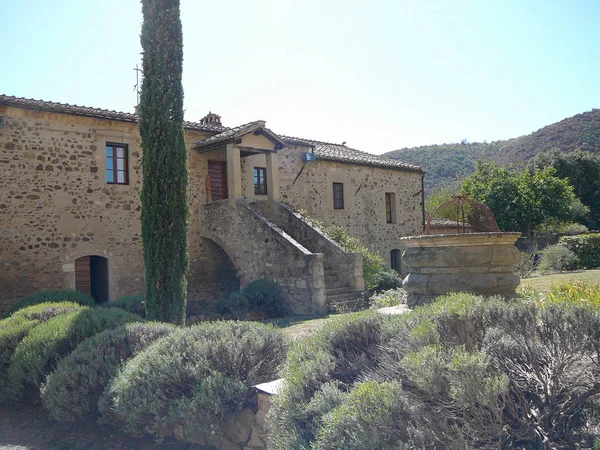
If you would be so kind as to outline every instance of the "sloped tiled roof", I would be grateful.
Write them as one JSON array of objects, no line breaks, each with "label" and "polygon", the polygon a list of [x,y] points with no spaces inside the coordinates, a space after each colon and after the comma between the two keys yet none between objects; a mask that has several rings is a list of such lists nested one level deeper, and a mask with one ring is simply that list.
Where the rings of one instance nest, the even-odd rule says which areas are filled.
[{"label": "sloped tiled roof", "polygon": [[337,144],[293,137],[281,136],[287,143],[293,145],[305,145],[313,147],[317,159],[371,166],[389,168],[408,171],[423,172],[421,167],[400,162],[400,161],[354,149],[341,144]]},{"label": "sloped tiled roof", "polygon": [[[83,116],[114,120],[129,122],[138,122],[138,117],[136,114],[96,108],[41,100],[29,99],[5,95],[0,94],[0,105],[12,106],[45,111],[78,115]],[[220,125],[186,121],[183,128],[201,131],[219,132],[228,129]]]},{"label": "sloped tiled roof", "polygon": [[[187,129],[219,133],[193,146],[198,148],[226,141],[249,132],[254,128],[260,127],[277,139],[291,145],[302,145],[312,147],[317,159],[402,170],[408,171],[423,172],[422,168],[395,160],[357,150],[343,145],[307,139],[284,136],[278,136],[268,129],[262,126],[263,122],[259,121],[250,122],[246,124],[231,128],[215,124],[206,124],[197,122],[185,121],[183,126]],[[24,98],[0,94],[0,105],[3,105],[54,112],[137,123],[138,118],[136,114],[69,104]]]},{"label": "sloped tiled roof", "polygon": [[197,149],[210,146],[217,144],[226,142],[240,137],[256,130],[261,130],[264,134],[268,135],[273,139],[280,142],[283,146],[284,141],[278,136],[270,130],[264,127],[264,121],[254,121],[236,127],[227,129],[220,133],[212,136],[193,145],[193,148]]}]

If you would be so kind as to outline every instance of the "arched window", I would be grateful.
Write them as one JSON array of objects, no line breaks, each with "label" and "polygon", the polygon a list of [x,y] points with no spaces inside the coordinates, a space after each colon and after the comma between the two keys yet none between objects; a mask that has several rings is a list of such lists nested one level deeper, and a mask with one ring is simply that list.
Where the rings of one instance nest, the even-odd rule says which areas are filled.
[{"label": "arched window", "polygon": [[94,297],[97,303],[107,302],[109,298],[108,263],[108,259],[100,256],[91,255],[78,258],[75,262],[75,290],[85,293]]},{"label": "arched window", "polygon": [[392,249],[390,253],[391,269],[395,270],[395,271],[399,272],[401,271],[400,264],[400,257],[401,259],[400,250],[398,249]]}]

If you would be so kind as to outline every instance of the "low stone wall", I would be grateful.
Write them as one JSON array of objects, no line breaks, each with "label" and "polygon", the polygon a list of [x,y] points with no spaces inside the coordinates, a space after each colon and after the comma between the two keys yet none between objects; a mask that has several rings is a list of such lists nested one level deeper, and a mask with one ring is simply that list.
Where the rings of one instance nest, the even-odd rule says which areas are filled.
[{"label": "low stone wall", "polygon": [[403,287],[408,293],[408,306],[414,306],[430,302],[437,296],[453,292],[469,292],[480,295],[494,295],[513,296],[521,278],[513,272],[519,260],[519,252],[514,244],[520,233],[469,233],[465,234],[429,235],[401,238],[406,247],[401,257],[408,273],[403,282]]},{"label": "low stone wall", "polygon": [[203,434],[186,430],[181,425],[177,425],[169,433],[176,439],[222,450],[261,450],[267,448],[268,431],[266,416],[270,408],[272,395],[252,386],[248,393],[247,406],[240,410],[228,416],[223,424],[223,436],[219,438],[214,437],[208,438]]},{"label": "low stone wall", "polygon": [[311,252],[278,227],[250,208],[245,201],[238,199],[233,207],[228,201],[217,201],[206,204],[201,211],[201,236],[218,244],[229,256],[237,272],[242,286],[256,279],[265,278],[273,281],[281,286],[284,304],[294,313],[301,314],[317,313],[321,314],[326,312],[326,303],[323,262],[323,254]]},{"label": "low stone wall", "polygon": [[308,222],[298,213],[284,203],[267,200],[253,203],[250,206],[281,228],[295,240],[314,253],[322,253],[324,257],[324,266],[337,272],[338,280],[344,285],[356,292],[364,291],[363,263],[362,254],[344,251],[342,247]]}]

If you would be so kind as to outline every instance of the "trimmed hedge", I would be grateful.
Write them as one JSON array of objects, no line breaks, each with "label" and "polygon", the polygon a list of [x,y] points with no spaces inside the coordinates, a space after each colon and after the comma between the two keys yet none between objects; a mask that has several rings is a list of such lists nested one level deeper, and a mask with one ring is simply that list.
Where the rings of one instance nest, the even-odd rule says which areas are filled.
[{"label": "trimmed hedge", "polygon": [[567,267],[570,269],[588,269],[600,267],[600,233],[595,234],[589,234],[573,236],[565,236],[560,238],[559,244],[565,247],[575,255],[576,260]]},{"label": "trimmed hedge", "polygon": [[23,308],[38,304],[51,302],[53,303],[66,302],[73,302],[85,306],[95,306],[96,303],[94,298],[84,293],[73,290],[46,290],[31,295],[24,298],[12,306],[7,313],[9,315]]},{"label": "trimmed hedge", "polygon": [[186,437],[201,435],[205,438],[220,435],[222,422],[229,414],[243,407],[248,387],[277,378],[279,367],[285,359],[287,345],[282,333],[267,325],[244,322],[205,323],[181,329],[155,343],[126,363],[105,391],[99,403],[99,408],[103,416],[102,421],[122,425],[127,432],[134,435],[149,433],[162,437],[170,435],[175,426],[182,426]]},{"label": "trimmed hedge", "polygon": [[240,293],[234,292],[225,297],[220,298],[216,306],[216,312],[220,314],[230,316],[236,319],[240,319],[246,316],[251,308],[247,298]]},{"label": "trimmed hedge", "polygon": [[45,378],[55,367],[58,361],[76,348],[78,344],[88,337],[92,336],[106,329],[113,328],[129,322],[134,322],[143,320],[138,316],[118,309],[94,308],[82,307],[81,309],[51,319],[37,326],[18,344],[11,359],[8,374],[10,382],[10,395],[13,400],[21,399],[26,387],[34,386],[34,391],[41,385]]},{"label": "trimmed hedge", "polygon": [[143,294],[132,294],[123,296],[113,302],[104,303],[103,306],[108,307],[114,307],[119,308],[131,313],[139,315],[141,317],[145,317],[145,300]]},{"label": "trimmed hedge", "polygon": [[155,341],[174,332],[176,328],[172,325],[159,323],[130,323],[114,329],[106,330],[84,341],[70,354],[59,362],[56,368],[47,378],[41,390],[43,404],[52,418],[60,422],[67,421],[74,421],[96,415],[98,411],[98,401],[105,387],[116,374],[120,366]]},{"label": "trimmed hedge", "polygon": [[8,381],[8,372],[10,365],[10,361],[18,344],[23,340],[34,327],[58,315],[65,314],[74,310],[82,308],[80,305],[70,302],[63,302],[59,303],[44,303],[24,308],[15,312],[12,316],[0,321],[0,401],[5,400],[10,385]]}]

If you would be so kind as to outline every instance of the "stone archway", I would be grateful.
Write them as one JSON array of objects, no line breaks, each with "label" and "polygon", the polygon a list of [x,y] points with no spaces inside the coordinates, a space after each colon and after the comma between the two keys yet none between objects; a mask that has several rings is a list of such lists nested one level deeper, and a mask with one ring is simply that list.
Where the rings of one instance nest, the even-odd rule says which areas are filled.
[{"label": "stone archway", "polygon": [[213,240],[202,236],[199,247],[190,252],[193,255],[188,275],[188,297],[193,298],[207,302],[217,301],[220,297],[232,292],[239,291],[240,285],[238,271],[232,260],[223,247]]},{"label": "stone archway", "polygon": [[99,303],[108,302],[110,298],[109,291],[109,278],[108,259],[104,257],[95,255],[86,255],[75,260],[75,289],[92,296]]}]

